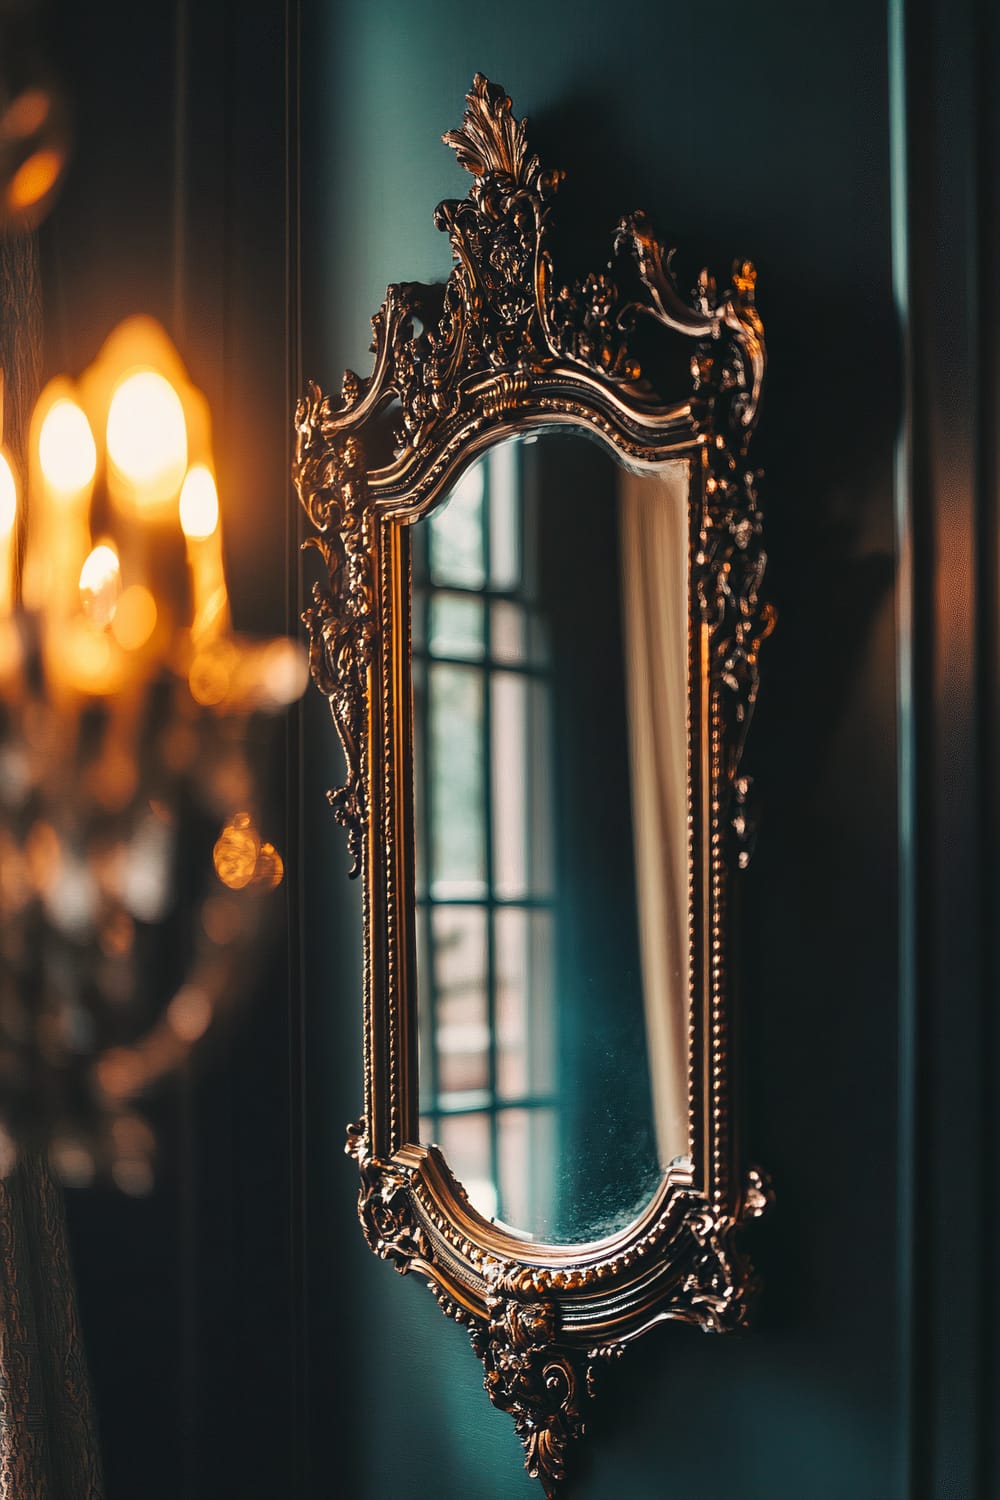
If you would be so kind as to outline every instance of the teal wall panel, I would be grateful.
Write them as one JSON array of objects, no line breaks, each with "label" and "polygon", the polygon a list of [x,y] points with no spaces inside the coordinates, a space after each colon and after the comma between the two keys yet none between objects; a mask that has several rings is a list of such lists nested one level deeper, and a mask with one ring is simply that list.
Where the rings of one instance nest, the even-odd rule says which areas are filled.
[{"label": "teal wall panel", "polygon": [[[477,69],[506,86],[546,162],[568,170],[558,201],[564,271],[574,274],[603,264],[617,215],[640,205],[680,248],[678,263],[691,278],[704,259],[723,276],[737,253],[755,258],[772,365],[757,454],[764,465],[770,590],[781,614],[747,758],[761,792],[764,825],[743,898],[743,1100],[747,1154],[775,1172],[779,1205],[754,1246],[769,1285],[754,1334],[729,1341],[669,1328],[650,1336],[607,1376],[574,1500],[741,1495],[767,1500],[903,1500],[905,1437],[900,1415],[895,1203],[897,940],[893,460],[901,387],[891,282],[886,18],[868,3],[760,7],[641,4],[613,17],[606,6],[519,3],[497,6],[379,4],[304,8],[305,372],[335,388],[344,365],[367,370],[368,320],[393,279],[443,279],[451,265],[448,244],[431,223],[437,200],[464,194],[468,180],[439,136],[460,121],[464,95]],[[351,1371],[351,1414],[337,1446],[358,1495],[377,1500],[408,1494],[428,1500],[531,1496],[511,1424],[490,1410],[465,1335],[444,1321],[426,1292],[346,1246],[355,1229],[350,1165],[331,1165],[329,1224],[354,1289],[339,1348]],[[344,954],[328,963],[317,944],[306,965],[312,1015],[343,985]],[[347,1094],[342,1061],[322,1106],[336,1117],[360,1106],[360,1059]],[[336,779],[340,756],[330,729],[316,766],[322,785]],[[327,830],[330,870],[344,864],[336,828]],[[340,1052],[336,1021],[319,1022],[329,1052]],[[343,899],[335,882],[321,896],[332,907]]]},{"label": "teal wall panel", "polygon": [[[742,883],[740,1103],[745,1156],[773,1172],[778,1205],[752,1238],[766,1288],[754,1332],[726,1340],[668,1327],[646,1337],[605,1379],[573,1500],[997,1500],[996,1219],[996,895],[998,692],[996,254],[998,243],[997,18],[991,0],[772,0],[760,5],[542,0],[489,7],[448,0],[155,1],[86,8],[51,0],[49,41],[77,105],[77,161],[44,234],[49,368],[81,366],[114,319],[142,305],[168,320],[214,406],[234,597],[244,629],[294,628],[304,589],[294,563],[301,526],[287,483],[292,395],[308,374],[335,390],[344,366],[367,369],[370,319],[391,280],[444,277],[450,254],[431,212],[469,181],[441,142],[477,69],[507,86],[545,161],[568,170],[559,198],[559,262],[567,279],[603,264],[617,216],[640,206],[677,247],[682,286],[707,262],[722,277],[735,254],[754,257],[771,355],[756,458],[765,468],[769,593],[779,612],[747,756],[762,810],[757,853]],[[209,1049],[198,1079],[169,1087],[150,1105],[162,1145],[156,1192],[143,1204],[76,1192],[69,1205],[87,1344],[96,1387],[111,1500],[538,1500],[508,1418],[490,1408],[465,1332],[443,1319],[427,1290],[372,1258],[355,1223],[356,1168],[343,1155],[344,1126],[361,1111],[360,901],[324,791],[339,779],[342,759],[324,703],[312,692],[289,724],[273,787],[288,861],[284,935],[236,1029]]]}]

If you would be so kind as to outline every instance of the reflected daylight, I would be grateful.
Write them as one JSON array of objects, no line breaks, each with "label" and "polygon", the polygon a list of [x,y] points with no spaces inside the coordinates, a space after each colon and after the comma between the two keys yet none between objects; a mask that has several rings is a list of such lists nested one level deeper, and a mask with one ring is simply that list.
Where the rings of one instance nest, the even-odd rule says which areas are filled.
[{"label": "reflected daylight", "polygon": [[479,1212],[547,1244],[579,1244],[625,1229],[649,1203],[671,1162],[689,1152],[687,1083],[689,998],[687,462],[677,462],[652,475],[629,475],[583,436],[549,435],[502,443],[463,474],[445,504],[412,527],[414,747],[421,1140],[438,1144]]}]

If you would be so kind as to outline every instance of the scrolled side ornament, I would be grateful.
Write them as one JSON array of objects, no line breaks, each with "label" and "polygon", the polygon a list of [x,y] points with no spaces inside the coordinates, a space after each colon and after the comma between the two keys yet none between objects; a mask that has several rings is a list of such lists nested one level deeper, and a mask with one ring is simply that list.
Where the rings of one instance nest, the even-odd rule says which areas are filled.
[{"label": "scrolled side ornament", "polygon": [[302,615],[310,636],[310,665],[313,679],[328,701],[347,764],[345,782],[328,794],[335,816],[346,829],[354,878],[360,873],[363,841],[368,811],[365,776],[367,741],[367,682],[375,635],[374,572],[369,513],[365,503],[365,470],[362,446],[355,435],[329,442],[329,401],[313,383],[298,403],[295,418],[297,436],[293,480],[307,514],[318,534],[307,539],[304,547],[317,549],[325,565],[326,580],[313,584],[311,605]]}]

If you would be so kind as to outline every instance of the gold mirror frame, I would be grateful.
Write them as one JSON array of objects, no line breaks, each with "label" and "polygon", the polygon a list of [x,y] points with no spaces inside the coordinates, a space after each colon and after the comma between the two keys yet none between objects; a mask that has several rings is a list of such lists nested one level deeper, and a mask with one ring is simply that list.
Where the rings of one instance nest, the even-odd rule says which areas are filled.
[{"label": "gold mirror frame", "polygon": [[[758,648],[772,621],[758,594],[765,562],[755,475],[746,461],[765,374],[765,345],[750,262],[738,263],[725,293],[702,271],[690,304],[678,294],[668,253],[638,212],[618,223],[608,270],[558,291],[546,242],[551,201],[563,174],[542,169],[503,90],[476,75],[462,127],[443,136],[475,179],[466,199],[441,203],[434,222],[449,234],[456,264],[443,290],[409,282],[391,286],[374,320],[374,368],[367,380],[347,371],[338,404],[312,384],[297,406],[294,480],[326,569],[306,613],[314,680],[327,698],[346,758],[346,781],[329,797],[363,881],[365,1113],[347,1139],[362,1174],[358,1213],[372,1251],[426,1281],[446,1314],[467,1326],[493,1403],[513,1416],[530,1471],[552,1496],[566,1472],[567,1450],[582,1433],[598,1367],[655,1324],[674,1319],[722,1332],[745,1324],[757,1284],[735,1237],[742,1222],[763,1212],[770,1193],[759,1171],[739,1177],[729,1108],[727,899],[733,872],[749,858],[751,834],[741,757],[758,685]],[[414,934],[409,525],[427,512],[472,459],[507,436],[560,427],[591,435],[627,467],[647,472],[678,457],[689,460],[690,1160],[670,1168],[645,1212],[627,1230],[587,1246],[550,1246],[521,1238],[475,1212],[438,1149],[418,1142]],[[680,403],[665,405],[638,369],[633,334],[642,318],[690,341],[691,390]],[[394,404],[402,417],[393,452],[379,466],[365,458],[384,442],[383,412]],[[621,274],[636,281],[634,298],[618,291]]]}]

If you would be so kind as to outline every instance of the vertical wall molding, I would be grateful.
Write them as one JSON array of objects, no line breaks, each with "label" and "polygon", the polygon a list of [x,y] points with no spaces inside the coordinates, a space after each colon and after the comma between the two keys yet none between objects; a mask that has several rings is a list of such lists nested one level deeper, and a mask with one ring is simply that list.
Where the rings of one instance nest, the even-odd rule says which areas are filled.
[{"label": "vertical wall molding", "polygon": [[981,893],[980,918],[985,939],[983,1033],[980,1118],[984,1153],[983,1196],[983,1301],[981,1309],[983,1336],[980,1463],[983,1496],[996,1500],[1000,1494],[1000,1433],[995,1415],[1000,1409],[1000,1290],[991,1268],[995,1262],[1000,1231],[1000,1110],[996,1103],[996,1081],[1000,1074],[1000,833],[1000,289],[996,270],[1000,256],[1000,99],[996,85],[1000,72],[1000,13],[992,0],[980,0],[977,30],[977,88],[981,106],[977,123],[978,263],[980,270],[980,376],[978,409],[980,481],[983,531],[980,555],[981,623],[981,686],[984,706],[982,827],[988,855]]},{"label": "vertical wall molding", "polygon": [[[289,1118],[290,1284],[289,1367],[292,1379],[290,1456],[293,1494],[304,1498],[312,1492],[310,1414],[310,1224],[307,1163],[308,1109],[307,1035],[304,976],[305,922],[299,879],[285,883],[289,1025],[288,1080]],[[291,413],[303,388],[301,279],[302,263],[301,202],[301,0],[284,0],[285,262],[285,410]],[[303,710],[298,704],[285,718],[285,823],[289,869],[301,872],[306,826],[303,765]],[[303,509],[292,500],[291,479],[294,455],[293,428],[286,422],[286,473],[289,479],[284,565],[287,633],[298,637],[305,602],[300,554],[303,531]]]},{"label": "vertical wall molding", "polygon": [[916,891],[917,831],[914,750],[915,734],[913,525],[912,502],[912,352],[909,331],[910,297],[908,219],[907,90],[905,0],[888,0],[889,127],[893,293],[901,340],[902,405],[894,468],[897,575],[896,579],[899,928],[897,1131],[897,1311],[898,1327],[900,1455],[899,1495],[912,1495],[914,1459],[916,1261],[915,1240],[918,1206],[918,1090],[919,1086]]},{"label": "vertical wall molding", "polygon": [[997,332],[985,315],[989,270],[983,144],[988,95],[980,55],[989,7],[985,0],[889,0],[893,65],[894,281],[904,340],[904,414],[897,476],[900,579],[899,636],[901,929],[899,1230],[903,1404],[909,1463],[905,1490],[910,1500],[968,1500],[988,1494],[987,1343],[983,1314],[990,1282],[987,1254],[989,1160],[984,1131],[993,963],[986,901],[991,890],[987,809],[994,807],[995,621],[996,513],[986,463],[990,429],[985,401]]}]

